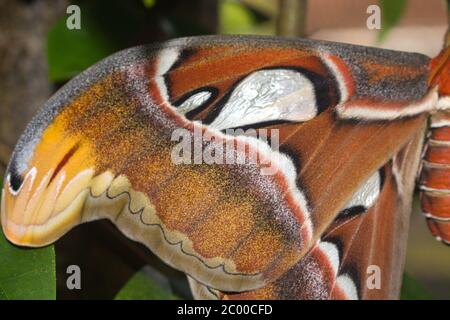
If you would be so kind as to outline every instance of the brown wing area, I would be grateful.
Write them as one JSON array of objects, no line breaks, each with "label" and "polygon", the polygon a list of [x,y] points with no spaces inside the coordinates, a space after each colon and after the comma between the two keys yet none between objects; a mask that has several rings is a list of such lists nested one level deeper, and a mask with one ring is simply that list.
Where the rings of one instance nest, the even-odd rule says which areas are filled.
[{"label": "brown wing area", "polygon": [[313,223],[316,237],[320,236],[349,199],[352,193],[378,168],[385,163],[425,125],[425,116],[398,121],[373,123],[336,121],[331,109],[315,118],[298,127],[288,127],[280,129],[280,139],[284,148],[297,158],[299,165],[297,184],[306,194],[311,206]]},{"label": "brown wing area", "polygon": [[[414,175],[410,172],[416,172],[422,144],[423,131],[418,133],[412,140],[381,169],[383,182],[379,196],[375,204],[367,210],[355,216],[340,214],[324,233],[319,242],[294,266],[276,281],[258,290],[239,293],[226,293],[208,288],[190,278],[191,288],[195,297],[201,299],[315,299],[395,299],[399,298],[403,270],[412,193],[414,189]],[[338,248],[334,255],[330,247]]]}]

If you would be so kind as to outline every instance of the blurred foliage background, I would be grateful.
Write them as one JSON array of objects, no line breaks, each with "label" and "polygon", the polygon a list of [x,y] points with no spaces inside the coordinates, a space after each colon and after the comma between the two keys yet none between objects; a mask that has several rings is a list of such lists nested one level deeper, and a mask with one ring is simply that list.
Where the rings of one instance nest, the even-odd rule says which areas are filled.
[{"label": "blurred foliage background", "polygon": [[[341,0],[337,1],[319,0],[310,1],[302,0],[100,0],[0,0],[0,177],[5,168],[15,141],[33,114],[53,92],[74,76],[111,53],[133,46],[177,37],[208,34],[254,34],[300,36],[421,52],[432,55],[437,53],[442,44],[443,33],[447,27],[447,10],[443,0],[422,1],[418,0]],[[29,298],[54,299],[91,299],[170,299],[191,297],[183,274],[168,267],[142,246],[125,238],[111,224],[99,221],[75,228],[53,246],[37,250],[21,249],[11,246],[0,234],[0,299]],[[417,198],[412,216],[402,299],[450,298],[450,251],[431,237],[419,212]],[[80,265],[82,272],[82,290],[68,290],[66,286],[66,267],[72,264]],[[382,30],[367,30],[367,5],[377,3],[382,9]],[[66,26],[67,8],[71,3],[81,7],[81,30],[69,30]],[[11,267],[12,263],[22,268]]]}]

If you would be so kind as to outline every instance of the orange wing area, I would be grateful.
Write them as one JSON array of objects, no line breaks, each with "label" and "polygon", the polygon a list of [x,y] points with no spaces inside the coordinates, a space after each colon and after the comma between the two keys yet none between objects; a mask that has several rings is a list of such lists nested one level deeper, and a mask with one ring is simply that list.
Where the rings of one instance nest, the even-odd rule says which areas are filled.
[{"label": "orange wing area", "polygon": [[[242,291],[260,288],[274,281],[299,262],[332,223],[345,204],[365,181],[421,131],[426,119],[425,111],[385,121],[367,121],[363,119],[340,119],[334,108],[345,99],[356,97],[370,101],[370,111],[376,111],[380,101],[405,107],[427,96],[426,69],[428,61],[425,56],[324,42],[251,37],[207,37],[176,40],[154,46],[133,48],[106,59],[76,78],[47,102],[28,127],[18,143],[8,169],[3,191],[1,210],[2,227],[9,240],[19,245],[40,246],[53,242],[77,224],[97,219],[108,218],[127,236],[144,244],[167,263],[211,287],[226,291]],[[276,152],[268,146],[241,136],[230,136],[210,125],[241,81],[255,72],[262,70],[293,70],[301,74],[315,91],[307,122],[250,123],[251,127],[279,129],[281,148]],[[272,175],[261,174],[261,163],[210,164],[206,163],[174,163],[172,155],[178,144],[171,135],[180,128],[192,139],[196,131],[214,136],[214,141],[200,141],[202,147],[232,144],[228,156],[246,158],[252,151],[279,169]],[[207,91],[212,95],[188,116],[177,111],[178,105],[199,91]],[[284,111],[283,99],[276,106]],[[241,150],[235,146],[240,143],[246,147]],[[394,240],[398,235],[390,234],[388,238]],[[303,117],[302,110],[293,110]]]},{"label": "orange wing area", "polygon": [[430,87],[438,85],[439,89],[440,96],[450,96],[450,46],[441,52],[438,56],[431,60],[430,67],[431,72],[428,80]]}]

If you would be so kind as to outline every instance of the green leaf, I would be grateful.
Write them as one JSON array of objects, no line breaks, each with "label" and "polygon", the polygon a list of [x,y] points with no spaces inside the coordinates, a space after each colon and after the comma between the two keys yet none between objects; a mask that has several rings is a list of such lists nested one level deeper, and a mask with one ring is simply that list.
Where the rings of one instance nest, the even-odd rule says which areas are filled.
[{"label": "green leaf", "polygon": [[56,297],[56,279],[54,246],[49,246],[44,248],[34,249],[20,248],[8,242],[0,227],[0,300],[10,300],[39,299],[54,300]]},{"label": "green leaf", "polygon": [[62,17],[50,30],[47,37],[47,53],[49,69],[49,79],[54,82],[65,81],[71,78],[103,58],[116,51],[117,49],[112,40],[104,35],[101,28],[96,24],[94,19],[90,16],[88,10],[82,10],[81,21],[81,29],[69,30],[66,25],[66,16]]},{"label": "green leaf", "polygon": [[115,297],[116,300],[173,300],[178,298],[171,293],[168,284],[163,283],[165,279],[161,279],[162,275],[157,273],[148,267],[144,267],[143,269],[135,273]]},{"label": "green leaf", "polygon": [[428,292],[420,282],[406,273],[404,273],[403,278],[403,282],[401,292],[401,300],[429,300],[433,299],[432,295]]},{"label": "green leaf", "polygon": [[406,7],[407,1],[405,0],[379,0],[380,7],[381,11],[381,23],[382,21],[381,29],[378,35],[378,40],[379,42],[383,41],[390,30],[397,24],[401,17]]}]

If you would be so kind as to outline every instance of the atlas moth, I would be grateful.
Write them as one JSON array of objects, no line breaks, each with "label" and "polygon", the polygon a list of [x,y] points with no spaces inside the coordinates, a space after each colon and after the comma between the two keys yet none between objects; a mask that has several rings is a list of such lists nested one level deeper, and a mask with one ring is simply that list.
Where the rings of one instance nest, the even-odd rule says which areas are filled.
[{"label": "atlas moth", "polygon": [[[16,146],[5,177],[1,208],[1,222],[6,237],[15,244],[34,247],[52,243],[76,225],[98,219],[110,219],[127,237],[142,243],[169,265],[187,274],[194,297],[221,299],[385,299],[398,297],[403,269],[407,230],[416,174],[421,166],[420,184],[422,208],[434,237],[448,245],[450,240],[450,49],[445,49],[434,59],[418,54],[313,40],[247,36],[206,36],[181,39],[128,49],[105,59],[73,79],[48,101],[29,124]],[[273,164],[279,169],[272,175],[262,175],[257,164],[174,164],[169,156],[175,144],[170,135],[179,128],[192,132],[196,129],[216,136],[216,145],[230,141],[245,143],[246,150],[231,150],[239,156],[250,150],[267,159],[283,159]],[[268,149],[255,139],[223,133],[229,128],[276,129],[279,135],[280,150]],[[368,288],[366,272],[371,265],[381,269],[379,289]]]}]

